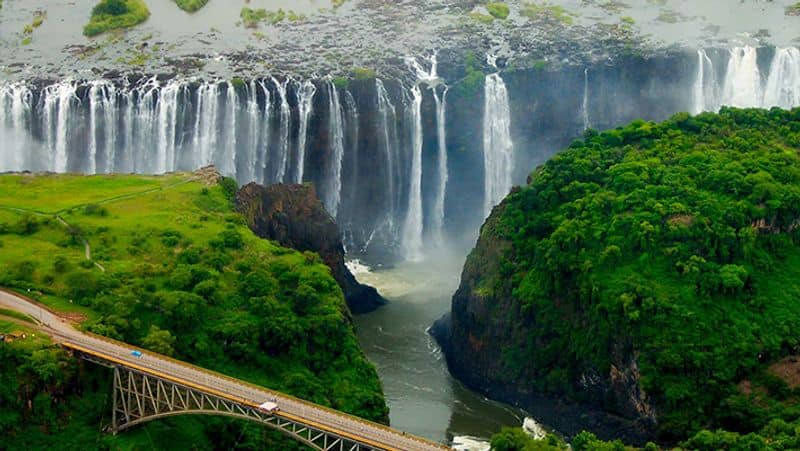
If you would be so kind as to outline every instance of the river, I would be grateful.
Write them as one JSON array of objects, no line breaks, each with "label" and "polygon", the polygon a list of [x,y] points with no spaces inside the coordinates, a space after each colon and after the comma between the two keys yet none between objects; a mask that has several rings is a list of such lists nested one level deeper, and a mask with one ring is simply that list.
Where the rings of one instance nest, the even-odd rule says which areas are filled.
[{"label": "river", "polygon": [[489,438],[504,426],[521,426],[526,416],[522,410],[490,400],[466,388],[451,376],[447,369],[445,358],[427,330],[433,322],[449,310],[452,296],[458,286],[464,255],[432,258],[422,262],[403,262],[390,269],[371,270],[354,262],[349,264],[359,281],[375,287],[391,302],[373,313],[355,316],[358,337],[366,355],[375,365],[381,379],[389,408],[391,424],[395,428],[437,441],[456,442],[466,446],[460,449],[485,449]]}]

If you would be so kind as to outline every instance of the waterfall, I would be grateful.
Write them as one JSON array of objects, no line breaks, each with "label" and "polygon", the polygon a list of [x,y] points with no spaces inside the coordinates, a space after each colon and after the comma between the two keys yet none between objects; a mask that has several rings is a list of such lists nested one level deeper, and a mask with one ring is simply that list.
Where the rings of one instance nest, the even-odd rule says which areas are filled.
[{"label": "waterfall", "polygon": [[12,84],[7,86],[0,86],[0,171],[6,171],[17,170],[31,164],[26,156],[30,153],[29,141],[21,131],[29,119],[32,105],[33,94],[26,86],[18,84]]},{"label": "waterfall", "polygon": [[158,100],[158,123],[157,127],[158,133],[158,150],[156,158],[156,166],[154,172],[159,173],[169,172],[175,170],[176,157],[176,151],[177,117],[179,107],[178,98],[180,92],[182,88],[182,84],[172,81],[160,90],[160,94]]},{"label": "waterfall", "polygon": [[731,49],[723,90],[722,104],[737,107],[752,107],[762,105],[761,77],[757,62],[757,50],[752,47],[744,47]]},{"label": "waterfall", "polygon": [[697,51],[698,59],[698,66],[697,73],[693,89],[693,100],[694,104],[692,110],[693,114],[698,114],[704,111],[714,110],[718,109],[716,92],[717,86],[716,73],[712,62],[705,50],[701,49]]},{"label": "waterfall", "polygon": [[340,205],[342,185],[341,178],[342,166],[342,162],[344,151],[344,124],[342,108],[337,90],[335,84],[330,80],[328,81],[329,97],[329,117],[330,151],[331,156],[326,181],[326,189],[324,195],[324,203],[328,211],[333,218],[337,218],[338,210]]},{"label": "waterfall", "polygon": [[409,107],[409,117],[411,121],[411,149],[412,153],[411,170],[409,190],[408,207],[403,230],[403,241],[406,258],[413,261],[418,261],[422,259],[422,244],[423,221],[421,184],[422,184],[422,158],[423,136],[421,112],[422,94],[419,85],[414,85],[411,90],[412,101]]},{"label": "waterfall", "polygon": [[800,51],[796,48],[785,48],[783,49],[777,49],[771,65],[768,79],[766,84],[764,96],[764,107],[771,107],[776,106],[787,109],[800,106]]},{"label": "waterfall", "polygon": [[261,150],[259,145],[261,136],[261,112],[258,102],[258,93],[259,83],[252,79],[247,85],[247,102],[246,106],[247,122],[247,147],[239,161],[241,166],[237,168],[244,173],[240,178],[243,183],[256,181],[260,181],[257,175],[257,164]]},{"label": "waterfall", "polygon": [[280,101],[279,109],[280,118],[278,144],[277,167],[275,173],[274,183],[284,183],[287,169],[289,148],[290,129],[291,111],[289,106],[287,93],[288,79],[281,84],[274,78],[271,79],[276,86]]},{"label": "waterfall", "polygon": [[224,142],[221,155],[212,160],[222,174],[228,176],[236,176],[236,170],[237,127],[238,103],[238,93],[233,83],[227,83],[226,100],[226,106],[224,126]]},{"label": "waterfall", "polygon": [[493,206],[500,202],[508,193],[512,186],[512,178],[514,157],[510,129],[510,110],[508,94],[506,86],[500,75],[496,73],[486,76],[485,82],[485,103],[483,125],[483,146],[485,175],[484,206],[484,217],[489,215]]},{"label": "waterfall", "polygon": [[758,50],[752,47],[737,47],[729,50],[727,69],[721,83],[717,79],[713,63],[704,50],[698,50],[698,66],[693,88],[693,101],[692,110],[695,114],[704,111],[717,111],[721,105],[740,107],[758,107],[767,108],[774,107],[791,108],[800,106],[800,51],[796,48],[776,48],[768,73],[763,75],[758,66]]},{"label": "waterfall", "polygon": [[393,229],[393,223],[398,206],[397,204],[398,200],[397,196],[399,175],[397,172],[399,169],[397,143],[397,121],[396,110],[390,99],[382,81],[376,78],[377,105],[378,117],[379,121],[387,174],[385,178],[387,197],[387,224],[390,229]]},{"label": "waterfall", "polygon": [[316,92],[316,88],[312,81],[308,80],[300,85],[297,91],[297,96],[299,112],[299,132],[297,150],[298,158],[296,172],[294,179],[295,183],[303,183],[305,161],[306,145],[309,119],[311,115],[313,107],[313,99]]},{"label": "waterfall", "polygon": [[46,87],[44,93],[44,107],[46,143],[51,155],[49,167],[56,172],[68,172],[68,151],[69,127],[73,106],[80,101],[76,96],[77,84],[71,81],[66,81]]},{"label": "waterfall", "polygon": [[194,140],[196,152],[199,158],[195,165],[197,168],[212,163],[212,155],[217,146],[218,132],[217,123],[219,95],[218,84],[214,83],[205,83],[200,86],[197,92],[197,110]]},{"label": "waterfall", "polygon": [[584,130],[588,130],[591,126],[590,118],[589,113],[589,69],[585,67],[584,72],[584,91],[582,105],[582,112],[583,126]]},{"label": "waterfall", "polygon": [[433,208],[433,227],[434,239],[437,244],[441,246],[444,242],[444,237],[445,201],[448,178],[446,134],[446,100],[448,89],[445,85],[441,98],[441,100],[435,88],[433,92],[436,107],[437,117],[438,167],[438,182],[437,191]]}]

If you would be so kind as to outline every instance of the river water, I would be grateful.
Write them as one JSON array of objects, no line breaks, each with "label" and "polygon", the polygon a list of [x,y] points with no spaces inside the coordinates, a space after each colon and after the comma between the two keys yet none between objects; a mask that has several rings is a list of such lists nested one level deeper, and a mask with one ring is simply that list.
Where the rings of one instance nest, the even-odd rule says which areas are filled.
[{"label": "river water", "polygon": [[471,446],[462,449],[487,449],[484,443],[504,426],[521,426],[526,415],[519,409],[487,399],[465,388],[449,374],[444,356],[427,330],[433,322],[450,309],[451,298],[459,283],[464,255],[433,258],[420,262],[403,262],[390,269],[371,270],[354,262],[349,264],[359,281],[376,287],[391,303],[374,312],[355,317],[358,337],[366,355],[376,366],[382,382],[390,412],[391,425],[395,428],[440,442],[452,443],[455,437],[456,442]]}]

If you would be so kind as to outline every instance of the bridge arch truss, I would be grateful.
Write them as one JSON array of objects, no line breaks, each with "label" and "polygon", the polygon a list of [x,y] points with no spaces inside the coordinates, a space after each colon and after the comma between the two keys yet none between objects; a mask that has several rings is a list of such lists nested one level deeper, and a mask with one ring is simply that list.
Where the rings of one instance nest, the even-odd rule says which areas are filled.
[{"label": "bridge arch truss", "polygon": [[317,450],[324,451],[365,451],[378,449],[322,429],[311,426],[281,415],[264,412],[254,407],[151,375],[123,366],[113,365],[95,360],[96,362],[113,368],[113,410],[110,431],[116,433],[137,425],[153,420],[179,415],[196,414],[219,415],[254,421],[281,432]]}]

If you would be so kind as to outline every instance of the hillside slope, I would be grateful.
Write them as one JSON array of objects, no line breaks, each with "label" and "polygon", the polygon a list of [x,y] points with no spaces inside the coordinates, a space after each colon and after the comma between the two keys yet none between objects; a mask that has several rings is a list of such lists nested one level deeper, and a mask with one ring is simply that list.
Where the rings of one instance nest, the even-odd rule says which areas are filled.
[{"label": "hillside slope", "polygon": [[[341,290],[317,254],[295,252],[254,236],[232,206],[237,184],[209,170],[188,174],[175,174],[159,177],[138,176],[0,175],[0,285],[28,293],[74,320],[85,329],[377,421],[387,422],[387,410],[376,372],[358,347]],[[157,422],[114,437],[97,432],[109,419],[110,376],[105,369],[67,359],[62,352],[45,344],[35,346],[18,343],[0,344],[0,352],[14,365],[3,365],[0,376],[4,382],[0,398],[0,435],[9,449],[31,449],[59,445],[59,449],[85,449],[97,447],[220,448],[262,449],[271,446],[296,446],[255,425],[214,418],[178,418]]]},{"label": "hillside slope", "polygon": [[[449,319],[439,322],[434,330],[442,343],[452,372],[472,387],[547,415],[536,401],[542,394],[580,405],[567,420],[555,413],[544,420],[573,433],[588,427],[606,436],[638,441],[655,436],[667,441],[686,437],[701,429],[722,427],[742,433],[760,429],[772,419],[796,420],[800,414],[796,359],[781,360],[800,351],[800,111],[723,109],[720,114],[678,115],[661,124],[638,121],[626,127],[597,134],[593,131],[531,174],[528,185],[513,191],[494,211],[481,230],[479,241],[467,260]],[[601,409],[617,430],[604,430],[590,407]]]}]

